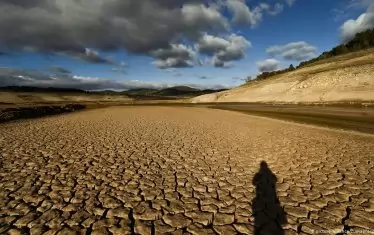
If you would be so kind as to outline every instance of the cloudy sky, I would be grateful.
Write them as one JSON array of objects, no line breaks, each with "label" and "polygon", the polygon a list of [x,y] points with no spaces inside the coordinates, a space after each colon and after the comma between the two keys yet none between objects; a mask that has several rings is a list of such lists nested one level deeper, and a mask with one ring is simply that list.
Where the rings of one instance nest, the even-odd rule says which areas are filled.
[{"label": "cloudy sky", "polygon": [[347,41],[358,32],[374,27],[374,0],[164,0],[0,0],[0,86],[9,85],[24,85],[70,87],[93,90],[102,89],[127,89],[141,87],[162,87],[183,84],[204,88],[215,88],[230,87],[241,84],[246,76],[254,76],[260,72],[278,70],[314,57],[340,43]]}]

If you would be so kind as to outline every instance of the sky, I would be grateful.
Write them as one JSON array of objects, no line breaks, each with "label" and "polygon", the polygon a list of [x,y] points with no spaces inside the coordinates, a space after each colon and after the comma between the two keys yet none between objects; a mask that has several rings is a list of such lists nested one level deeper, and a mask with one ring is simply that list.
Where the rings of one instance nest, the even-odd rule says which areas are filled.
[{"label": "sky", "polygon": [[66,87],[90,90],[101,90],[105,89],[124,90],[135,88],[160,88],[178,85],[187,85],[203,89],[208,88],[216,89],[233,87],[242,84],[248,76],[254,77],[260,73],[286,68],[291,64],[297,65],[302,61],[313,58],[339,44],[349,41],[356,33],[374,27],[374,0],[188,0],[23,0],[0,0],[0,86],[19,85]]}]

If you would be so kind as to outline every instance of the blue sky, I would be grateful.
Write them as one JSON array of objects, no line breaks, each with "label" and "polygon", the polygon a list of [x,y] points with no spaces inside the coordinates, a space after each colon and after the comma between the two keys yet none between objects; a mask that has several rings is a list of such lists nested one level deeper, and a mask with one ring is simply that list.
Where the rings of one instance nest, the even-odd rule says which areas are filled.
[{"label": "blue sky", "polygon": [[[70,76],[76,79],[85,78],[95,78],[95,81],[102,79],[115,83],[138,82],[142,84],[170,85],[181,84],[191,84],[205,88],[225,86],[231,87],[243,83],[243,79],[250,75],[254,76],[261,71],[270,71],[287,67],[291,64],[297,65],[301,61],[314,57],[342,42],[342,30],[354,30],[359,31],[374,24],[367,16],[372,10],[372,1],[358,0],[278,0],[246,1],[245,5],[249,11],[241,11],[234,5],[245,0],[223,0],[221,5],[214,1],[213,5],[205,4],[204,10],[199,13],[206,14],[202,20],[208,20],[205,28],[200,25],[193,25],[196,29],[188,29],[188,33],[199,33],[200,36],[190,37],[183,28],[176,32],[181,35],[178,39],[174,35],[161,39],[172,45],[184,45],[173,48],[182,53],[188,51],[192,56],[183,57],[183,66],[171,64],[165,65],[165,54],[154,52],[165,48],[163,47],[137,51],[131,46],[138,41],[151,41],[154,34],[140,31],[146,18],[134,22],[139,34],[135,41],[128,42],[124,39],[124,47],[121,41],[112,40],[116,48],[109,51],[103,49],[103,42],[106,36],[101,27],[93,28],[93,38],[77,38],[78,45],[88,48],[93,53],[87,60],[87,51],[73,53],[54,49],[58,42],[51,43],[52,47],[44,47],[44,43],[49,44],[51,39],[44,36],[51,32],[29,35],[24,31],[31,27],[40,27],[41,21],[23,23],[17,21],[26,29],[20,33],[25,33],[24,38],[31,37],[30,42],[18,38],[17,31],[11,32],[5,31],[7,22],[0,23],[0,33],[11,34],[7,37],[0,37],[0,48],[4,53],[0,58],[0,67],[12,68],[21,70],[37,70],[43,73],[51,73],[51,68],[62,68],[71,71]],[[220,19],[211,17],[207,11],[212,9],[219,13],[221,18],[226,20],[228,25],[225,29],[211,30],[213,23],[217,24]],[[213,41],[206,41],[205,45],[209,53],[204,53],[203,49],[199,50],[197,44],[203,46],[201,38],[203,34],[213,36],[217,43],[213,45]],[[229,50],[223,51],[222,46],[217,45],[219,38],[226,40],[222,45],[229,42],[237,56],[230,57]],[[77,18],[68,25],[74,28],[78,25],[84,27],[85,18]],[[356,19],[364,13],[369,23],[364,28]],[[45,11],[46,17],[53,17],[53,11],[43,6],[35,6]],[[124,33],[116,31],[111,33],[117,34],[115,39],[133,35],[126,35],[127,27]],[[353,28],[342,29],[343,25],[350,20],[355,23]],[[219,65],[213,62],[214,58],[227,58]],[[65,39],[60,36],[56,38],[69,45],[71,37]],[[196,17],[198,8],[192,8],[187,12]],[[89,43],[96,44],[95,37],[100,37],[100,43],[98,47],[90,46]],[[159,19],[157,18],[144,23],[151,25]],[[77,6],[66,4],[66,8],[77,9]],[[229,39],[230,35],[235,35],[239,41]],[[4,6],[10,9],[24,6]],[[190,22],[183,22],[183,27],[187,27]],[[68,33],[70,28],[63,27]],[[160,6],[160,12],[166,9]],[[169,20],[170,26],[175,23]],[[56,21],[56,25],[60,26],[60,22]],[[157,60],[162,62],[155,65]],[[72,4],[73,0],[66,0]],[[34,85],[38,85],[38,78]],[[161,22],[169,27],[168,23]],[[155,32],[156,37],[161,37]],[[184,64],[188,59],[188,65]],[[178,54],[177,59],[181,59]]]}]

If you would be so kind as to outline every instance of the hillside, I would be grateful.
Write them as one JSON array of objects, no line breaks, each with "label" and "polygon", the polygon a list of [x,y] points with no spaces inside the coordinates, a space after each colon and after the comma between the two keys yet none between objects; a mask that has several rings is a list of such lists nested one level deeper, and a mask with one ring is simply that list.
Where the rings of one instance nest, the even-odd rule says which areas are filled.
[{"label": "hillside", "polygon": [[297,69],[292,65],[288,68],[271,72],[264,72],[260,74],[253,80],[248,80],[246,84],[242,86],[229,91],[200,96],[192,99],[192,103],[209,102],[290,102],[294,103],[305,102],[336,102],[359,101],[374,101],[374,38],[374,29],[370,29],[363,32],[356,34],[354,38],[347,43],[339,45],[315,58],[308,61],[301,62]]},{"label": "hillside", "polygon": [[273,76],[269,78],[251,82],[240,87],[227,91],[205,95],[194,98],[190,101],[194,103],[209,102],[288,102],[292,103],[307,102],[325,102],[368,101],[374,101],[374,49],[371,49],[363,51],[355,52],[323,60],[304,66],[292,71]]}]

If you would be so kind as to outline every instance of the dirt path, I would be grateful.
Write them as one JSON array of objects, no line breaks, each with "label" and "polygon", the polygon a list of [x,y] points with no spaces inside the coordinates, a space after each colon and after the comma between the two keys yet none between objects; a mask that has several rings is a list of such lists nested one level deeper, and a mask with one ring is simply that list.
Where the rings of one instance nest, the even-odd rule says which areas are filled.
[{"label": "dirt path", "polygon": [[28,120],[0,125],[0,233],[16,234],[20,232],[35,234],[73,234],[77,231],[90,234],[180,234],[184,233],[199,234],[253,234],[256,226],[261,234],[293,234],[297,232],[315,234],[323,230],[333,233],[347,229],[374,231],[374,137],[369,135],[359,135],[270,120],[229,111],[198,108],[164,107],[114,107],[34,120]]}]

